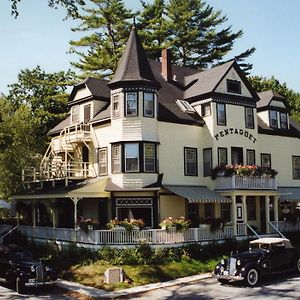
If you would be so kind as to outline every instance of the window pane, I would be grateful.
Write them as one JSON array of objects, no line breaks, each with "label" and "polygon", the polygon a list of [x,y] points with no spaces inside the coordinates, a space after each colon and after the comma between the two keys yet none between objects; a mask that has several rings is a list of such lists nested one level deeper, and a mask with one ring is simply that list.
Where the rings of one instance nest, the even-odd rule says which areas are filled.
[{"label": "window pane", "polygon": [[144,171],[147,172],[155,172],[155,144],[145,143],[144,146]]},{"label": "window pane", "polygon": [[121,170],[121,145],[113,145],[112,148],[112,172],[120,172]]},{"label": "window pane", "polygon": [[204,168],[204,176],[209,176],[211,175],[212,165],[212,157],[211,159],[212,153],[212,149],[210,148],[208,149],[204,149],[203,152]]},{"label": "window pane", "polygon": [[220,125],[226,125],[225,107],[225,104],[217,103],[217,124]]},{"label": "window pane", "polygon": [[154,94],[152,93],[144,93],[144,116],[150,117],[154,117]]},{"label": "window pane", "polygon": [[246,107],[246,112],[245,116],[246,120],[245,119],[246,123],[246,128],[254,128],[254,121],[253,108]]},{"label": "window pane", "polygon": [[196,176],[198,175],[197,162],[197,149],[191,148],[186,148],[185,151],[185,175],[188,176]]},{"label": "window pane", "polygon": [[218,164],[219,166],[223,165],[227,165],[227,148],[219,148],[218,151],[218,161],[219,159]]},{"label": "window pane", "polygon": [[278,126],[277,112],[275,111],[270,111],[270,126],[273,127],[277,128]]},{"label": "window pane", "polygon": [[72,109],[72,123],[78,123],[79,121],[79,106],[77,105],[75,106],[73,106]]},{"label": "window pane", "polygon": [[107,152],[106,148],[104,149],[100,149],[99,152],[99,174],[102,175],[106,175],[107,173]]},{"label": "window pane", "polygon": [[113,117],[115,117],[115,118],[120,116],[120,110],[119,95],[114,95],[113,98]]},{"label": "window pane", "polygon": [[300,179],[300,156],[294,156],[293,159],[293,178],[296,179]]},{"label": "window pane", "polygon": [[281,113],[280,116],[280,127],[284,129],[288,128],[287,127],[287,114],[283,113]]},{"label": "window pane", "polygon": [[126,113],[127,117],[129,115],[136,116],[137,114],[137,93],[126,93]]},{"label": "window pane", "polygon": [[130,172],[139,171],[139,145],[135,143],[133,144],[125,144],[125,170],[126,172]]},{"label": "window pane", "polygon": [[271,155],[269,154],[262,154],[261,157],[261,166],[264,167],[271,167]]},{"label": "window pane", "polygon": [[255,150],[247,150],[247,165],[255,165]]}]

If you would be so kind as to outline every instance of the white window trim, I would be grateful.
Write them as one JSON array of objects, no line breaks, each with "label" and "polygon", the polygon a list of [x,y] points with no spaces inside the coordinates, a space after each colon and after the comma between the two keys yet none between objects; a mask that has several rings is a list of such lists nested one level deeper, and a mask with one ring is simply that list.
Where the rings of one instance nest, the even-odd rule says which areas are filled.
[{"label": "white window trim", "polygon": [[[139,163],[140,165],[140,158],[139,147],[139,143],[125,143],[124,146],[124,154],[125,168],[125,172],[128,173],[140,172]],[[136,158],[134,157],[127,157],[126,154],[126,145],[137,145],[138,152],[137,155],[137,169],[135,170],[127,170],[127,158]]]}]

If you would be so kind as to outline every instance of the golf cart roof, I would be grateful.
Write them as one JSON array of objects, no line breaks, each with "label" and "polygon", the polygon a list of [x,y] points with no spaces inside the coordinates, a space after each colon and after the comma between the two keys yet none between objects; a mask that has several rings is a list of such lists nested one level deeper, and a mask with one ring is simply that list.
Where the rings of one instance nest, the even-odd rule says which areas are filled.
[{"label": "golf cart roof", "polygon": [[289,240],[285,238],[259,238],[261,239],[257,239],[250,242],[250,244],[281,244],[285,246],[287,248],[292,248],[291,244]]}]

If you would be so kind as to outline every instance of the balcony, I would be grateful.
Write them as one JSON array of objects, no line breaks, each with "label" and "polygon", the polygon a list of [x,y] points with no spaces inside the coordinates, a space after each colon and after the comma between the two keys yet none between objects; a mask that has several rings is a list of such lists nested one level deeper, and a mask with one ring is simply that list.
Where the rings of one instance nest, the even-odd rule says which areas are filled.
[{"label": "balcony", "polygon": [[92,140],[90,129],[90,125],[84,124],[80,123],[82,124],[78,124],[65,127],[62,131],[60,135],[61,137],[65,139],[65,143],[69,144],[70,143],[84,142],[88,142]]},{"label": "balcony", "polygon": [[68,179],[73,180],[78,180],[91,178],[96,177],[96,173],[94,169],[90,165],[88,162],[69,162],[65,163],[53,163],[48,165],[44,165],[39,168],[30,168],[22,170],[22,182],[25,183],[40,182],[44,181]]},{"label": "balcony", "polygon": [[276,178],[273,178],[269,176],[245,176],[233,175],[228,177],[222,176],[218,176],[215,181],[216,185],[215,186],[215,190],[233,190],[237,189],[260,190],[277,190],[277,183]]}]

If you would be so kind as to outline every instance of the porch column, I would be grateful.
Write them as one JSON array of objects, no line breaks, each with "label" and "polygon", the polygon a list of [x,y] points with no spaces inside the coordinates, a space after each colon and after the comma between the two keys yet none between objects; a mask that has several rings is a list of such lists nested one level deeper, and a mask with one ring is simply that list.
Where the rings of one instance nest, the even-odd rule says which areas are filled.
[{"label": "porch column", "polygon": [[237,234],[237,227],[236,222],[237,224],[237,213],[236,209],[237,211],[236,204],[236,196],[232,196],[231,198],[232,202],[232,214],[233,230],[233,235],[236,236]]},{"label": "porch column", "polygon": [[276,226],[277,226],[278,220],[278,208],[279,196],[274,196],[274,221],[276,222]]},{"label": "porch column", "polygon": [[269,196],[265,196],[265,204],[266,220],[266,233],[269,233],[269,229],[270,215],[270,198]]},{"label": "porch column", "polygon": [[76,229],[77,213],[77,204],[80,199],[81,201],[81,198],[77,197],[72,197],[71,200],[73,201],[74,205],[74,229]]},{"label": "porch column", "polygon": [[33,207],[33,227],[36,227],[36,206],[34,203],[32,207]]},{"label": "porch column", "polygon": [[248,221],[247,216],[247,209],[246,196],[244,195],[242,196],[243,212],[243,220],[246,225]]}]

